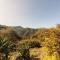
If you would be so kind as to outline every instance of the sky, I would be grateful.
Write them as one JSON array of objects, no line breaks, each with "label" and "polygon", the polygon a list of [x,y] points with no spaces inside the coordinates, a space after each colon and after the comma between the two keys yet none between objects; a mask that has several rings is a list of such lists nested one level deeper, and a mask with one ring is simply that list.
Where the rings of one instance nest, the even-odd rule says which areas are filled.
[{"label": "sky", "polygon": [[30,27],[34,28],[47,27],[51,27],[55,25],[60,23],[60,0],[0,0],[0,24],[4,25],[13,26],[17,26]]}]

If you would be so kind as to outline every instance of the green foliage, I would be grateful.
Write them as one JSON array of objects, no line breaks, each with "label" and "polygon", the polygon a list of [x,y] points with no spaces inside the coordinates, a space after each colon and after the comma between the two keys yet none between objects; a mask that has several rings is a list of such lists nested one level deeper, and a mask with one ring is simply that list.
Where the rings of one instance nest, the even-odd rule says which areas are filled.
[{"label": "green foliage", "polygon": [[22,49],[21,51],[20,49],[21,56],[23,60],[29,60],[30,58],[29,49]]}]

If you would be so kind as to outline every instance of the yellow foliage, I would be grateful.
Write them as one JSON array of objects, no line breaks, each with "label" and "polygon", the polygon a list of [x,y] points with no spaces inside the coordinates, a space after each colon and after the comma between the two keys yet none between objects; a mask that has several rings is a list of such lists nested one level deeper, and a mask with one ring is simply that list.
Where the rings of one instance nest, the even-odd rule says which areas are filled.
[{"label": "yellow foliage", "polygon": [[36,48],[30,49],[30,55],[35,56],[38,58],[40,58],[42,60],[60,60],[60,55],[56,52],[54,52],[50,55],[49,56],[50,50],[48,47],[43,47],[41,48]]}]

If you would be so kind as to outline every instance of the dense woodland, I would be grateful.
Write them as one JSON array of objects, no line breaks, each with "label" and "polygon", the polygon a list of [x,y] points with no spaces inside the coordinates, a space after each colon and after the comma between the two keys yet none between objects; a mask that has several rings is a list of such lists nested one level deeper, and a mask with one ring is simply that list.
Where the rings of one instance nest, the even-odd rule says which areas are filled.
[{"label": "dense woodland", "polygon": [[11,26],[13,27],[9,26],[0,25],[0,60],[60,60],[60,24],[58,24],[54,27],[50,28],[39,28],[35,29],[31,28],[24,28],[20,26]]}]

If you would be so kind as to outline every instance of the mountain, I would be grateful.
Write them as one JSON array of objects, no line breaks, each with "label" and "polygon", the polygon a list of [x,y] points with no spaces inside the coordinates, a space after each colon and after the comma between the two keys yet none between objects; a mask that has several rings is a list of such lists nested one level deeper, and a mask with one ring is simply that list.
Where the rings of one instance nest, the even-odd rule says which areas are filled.
[{"label": "mountain", "polygon": [[23,39],[28,39],[29,38],[34,34],[36,34],[34,33],[38,30],[37,29],[29,28],[24,28],[20,26],[10,26],[0,25],[0,36],[4,37],[8,37],[10,40],[15,41],[19,41]]},{"label": "mountain", "polygon": [[[60,29],[60,25],[59,24],[54,28],[48,28],[50,29],[46,28],[41,28],[37,29],[31,28],[24,28],[20,26],[10,26],[0,25],[0,36],[5,37],[7,37],[14,42],[22,40],[29,39],[32,37],[33,38],[42,39],[40,38],[45,38],[45,36],[50,37],[48,36],[53,34],[51,33],[57,34],[58,32],[59,34]],[[54,33],[54,32],[55,32],[56,33]]]}]

